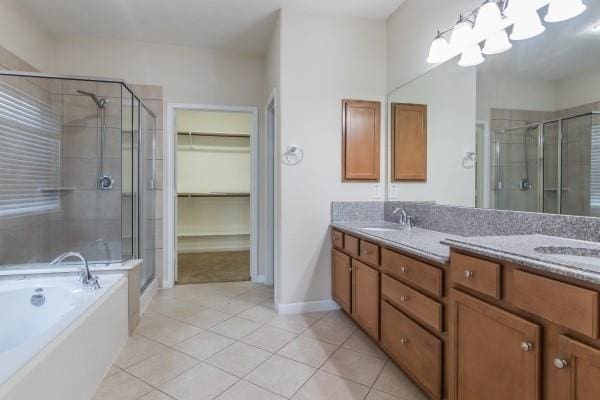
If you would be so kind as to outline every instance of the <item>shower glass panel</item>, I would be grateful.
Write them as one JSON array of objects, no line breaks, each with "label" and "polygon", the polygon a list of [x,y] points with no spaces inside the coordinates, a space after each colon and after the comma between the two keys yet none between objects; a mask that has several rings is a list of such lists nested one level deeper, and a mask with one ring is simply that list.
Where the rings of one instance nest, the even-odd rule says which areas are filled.
[{"label": "shower glass panel", "polygon": [[497,159],[496,166],[496,208],[500,209],[524,211],[538,211],[540,201],[540,189],[539,144],[540,126],[536,124],[527,126],[507,129],[496,133],[496,155]]},{"label": "shower glass panel", "polygon": [[591,215],[590,178],[591,159],[593,114],[587,114],[587,115],[566,119],[562,123],[561,162],[562,189],[561,194],[561,213],[575,215]]},{"label": "shower glass panel", "polygon": [[[120,262],[132,258],[145,258],[142,277],[144,286],[154,275],[154,201],[153,185],[155,173],[154,156],[155,118],[125,84],[117,81],[70,78],[0,70],[0,269],[39,265],[46,267],[49,261],[65,251],[79,251],[90,261],[96,263]],[[141,231],[145,232],[143,242],[139,240]]]},{"label": "shower glass panel", "polygon": [[559,188],[560,186],[558,170],[559,160],[558,154],[559,150],[558,144],[559,138],[559,121],[552,121],[543,124],[543,208],[543,212],[548,213],[559,213]]}]

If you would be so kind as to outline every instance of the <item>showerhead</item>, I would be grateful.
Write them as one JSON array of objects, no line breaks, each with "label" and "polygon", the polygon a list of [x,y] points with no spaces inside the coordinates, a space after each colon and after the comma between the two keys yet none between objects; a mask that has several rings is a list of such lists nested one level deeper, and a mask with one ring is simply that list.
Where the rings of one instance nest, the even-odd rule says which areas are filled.
[{"label": "showerhead", "polygon": [[96,104],[99,108],[104,108],[108,102],[108,100],[104,98],[99,98],[93,93],[87,92],[82,90],[78,90],[77,92],[84,95],[91,97]]}]

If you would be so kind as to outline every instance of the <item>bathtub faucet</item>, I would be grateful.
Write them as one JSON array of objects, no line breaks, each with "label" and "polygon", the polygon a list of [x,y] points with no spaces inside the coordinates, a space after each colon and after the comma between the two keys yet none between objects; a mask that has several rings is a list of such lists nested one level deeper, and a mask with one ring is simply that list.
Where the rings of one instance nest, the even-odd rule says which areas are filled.
[{"label": "bathtub faucet", "polygon": [[68,258],[74,257],[79,259],[82,263],[82,272],[80,276],[80,280],[83,286],[90,287],[93,289],[98,289],[101,287],[98,280],[98,277],[93,277],[89,269],[88,263],[85,257],[81,253],[77,252],[68,252],[62,254],[49,263],[53,265],[60,263]]}]

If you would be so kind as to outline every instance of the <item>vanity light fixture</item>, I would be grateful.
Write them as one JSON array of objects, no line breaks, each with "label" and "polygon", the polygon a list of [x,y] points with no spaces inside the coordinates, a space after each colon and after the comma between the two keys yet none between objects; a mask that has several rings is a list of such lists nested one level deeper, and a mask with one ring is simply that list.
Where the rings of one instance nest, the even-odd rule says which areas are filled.
[{"label": "vanity light fixture", "polygon": [[586,10],[586,6],[582,0],[550,0],[547,14],[544,19],[547,22],[558,22],[570,19],[582,13]]},{"label": "vanity light fixture", "polygon": [[430,48],[429,55],[427,59],[427,63],[437,64],[446,61],[450,55],[450,51],[449,44],[439,31],[438,32],[436,38],[434,39]]},{"label": "vanity light fixture", "polygon": [[[557,22],[566,20],[579,15],[587,9],[582,0],[485,0],[483,4],[466,15],[460,14],[459,20],[454,27],[438,33],[431,44],[427,63],[437,64],[445,61],[461,53],[459,65],[464,66],[472,66],[477,65],[484,61],[482,53],[487,55],[498,54],[508,50],[512,47],[506,29],[512,25],[510,40],[524,40],[541,34],[545,29],[538,13],[539,9],[548,6],[548,12],[544,19],[548,22]],[[451,33],[449,45],[444,36],[449,33]],[[478,45],[485,40],[483,51]]]}]

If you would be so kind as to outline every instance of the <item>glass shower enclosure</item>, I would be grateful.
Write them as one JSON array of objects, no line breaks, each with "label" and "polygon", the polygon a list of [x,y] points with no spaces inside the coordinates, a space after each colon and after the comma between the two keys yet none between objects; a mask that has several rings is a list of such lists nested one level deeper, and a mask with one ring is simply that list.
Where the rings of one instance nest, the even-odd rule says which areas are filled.
[{"label": "glass shower enclosure", "polygon": [[585,114],[505,129],[495,132],[495,188],[496,208],[501,209],[592,216],[600,216],[600,115],[597,111]]},{"label": "glass shower enclosure", "polygon": [[116,263],[135,258],[143,258],[141,286],[142,291],[154,278],[154,234],[156,157],[155,116],[126,83],[116,80],[65,77],[7,71],[0,71],[0,268],[18,268],[25,265],[45,264],[65,251],[79,251],[92,263]]}]

